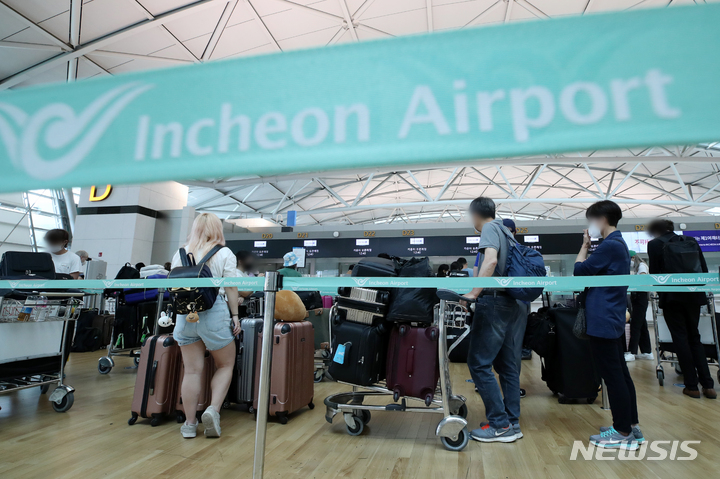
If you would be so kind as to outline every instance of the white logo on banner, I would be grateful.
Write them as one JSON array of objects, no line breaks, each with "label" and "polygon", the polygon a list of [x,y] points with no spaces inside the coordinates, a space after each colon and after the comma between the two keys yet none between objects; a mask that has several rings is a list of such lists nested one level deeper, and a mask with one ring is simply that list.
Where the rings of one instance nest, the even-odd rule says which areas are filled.
[{"label": "white logo on banner", "polygon": [[653,279],[658,282],[662,284],[664,284],[669,280],[670,276],[671,275],[652,275]]},{"label": "white logo on banner", "polygon": [[216,286],[220,286],[223,282],[223,278],[214,278],[210,280],[212,281],[212,283]]},{"label": "white logo on banner", "polygon": [[361,287],[365,285],[369,279],[370,278],[352,278],[355,283],[359,286]]},{"label": "white logo on banner", "polygon": [[[72,171],[90,152],[113,121],[132,100],[153,87],[134,82],[113,89],[92,101],[81,113],[77,114],[69,105],[62,103],[52,103],[29,115],[22,110],[10,104],[0,103],[0,137],[14,166],[36,179],[47,180],[60,177]],[[43,156],[47,151],[60,152],[60,156],[47,159]]]},{"label": "white logo on banner", "polygon": [[501,286],[505,287],[509,285],[512,281],[512,278],[495,278],[495,279]]},{"label": "white logo on banner", "polygon": [[114,280],[110,280],[106,281],[103,281],[104,284],[106,288],[107,288],[111,287],[114,283]]},{"label": "white logo on banner", "polygon": [[19,282],[15,281],[10,281],[9,283],[11,287],[12,288],[16,288],[18,286]]},{"label": "white logo on banner", "polygon": [[689,287],[687,288],[691,291],[696,291],[697,289],[697,287]]}]

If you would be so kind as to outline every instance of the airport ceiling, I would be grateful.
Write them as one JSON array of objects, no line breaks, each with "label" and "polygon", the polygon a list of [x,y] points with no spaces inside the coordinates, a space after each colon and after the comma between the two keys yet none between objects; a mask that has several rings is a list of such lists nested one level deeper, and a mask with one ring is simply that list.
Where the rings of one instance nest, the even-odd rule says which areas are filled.
[{"label": "airport ceiling", "polygon": [[[203,0],[0,0],[0,90],[171,66],[434,31],[482,27],[486,25],[631,9],[669,7],[706,3],[710,0]],[[708,144],[611,151],[575,152],[558,155],[503,159],[501,167],[470,162],[434,167],[427,166],[402,170],[374,169],[346,172],[287,175],[279,177],[236,177],[186,182],[190,187],[189,204],[228,219],[261,219],[282,224],[288,210],[298,211],[298,225],[415,223],[463,221],[468,201],[479,195],[495,197],[503,215],[523,219],[549,218],[566,219],[582,217],[587,204],[606,197],[621,203],[627,216],[688,215],[720,214],[720,143]],[[66,53],[79,49],[85,53],[76,60],[64,58]]]}]

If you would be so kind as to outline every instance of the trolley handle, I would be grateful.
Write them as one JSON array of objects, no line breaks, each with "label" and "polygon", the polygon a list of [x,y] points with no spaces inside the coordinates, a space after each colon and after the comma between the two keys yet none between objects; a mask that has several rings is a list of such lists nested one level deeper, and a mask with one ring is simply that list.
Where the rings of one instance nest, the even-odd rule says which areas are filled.
[{"label": "trolley handle", "polygon": [[468,303],[476,303],[478,299],[468,298],[457,293],[453,291],[445,289],[438,289],[437,294],[438,298],[442,300],[456,302],[464,301]]}]

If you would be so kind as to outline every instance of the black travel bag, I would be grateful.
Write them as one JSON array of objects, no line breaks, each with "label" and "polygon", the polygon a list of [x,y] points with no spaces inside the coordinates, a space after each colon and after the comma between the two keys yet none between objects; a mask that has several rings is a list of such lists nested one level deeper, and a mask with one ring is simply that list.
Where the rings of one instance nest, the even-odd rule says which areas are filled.
[{"label": "black travel bag", "polygon": [[23,278],[24,279],[35,279],[31,277],[40,277],[44,279],[52,280],[56,279],[54,264],[50,253],[27,252],[7,251],[2,254],[0,261],[0,277],[7,279]]},{"label": "black travel bag", "polygon": [[[333,331],[332,345],[333,349],[333,359],[330,364],[328,372],[331,377],[338,381],[364,386],[368,386],[385,379],[386,369],[386,360],[388,340],[388,331],[383,325],[375,326],[366,325],[349,321],[340,321]],[[345,352],[339,354],[341,348]]]},{"label": "black travel bag", "polygon": [[[387,316],[387,321],[398,322],[410,322],[424,324],[432,324],[434,317],[434,307],[439,301],[437,294],[437,288],[396,288],[391,290],[390,301]],[[399,277],[432,277],[433,273],[428,257],[422,258],[412,258],[408,260],[395,260],[396,267]]]},{"label": "black travel bag", "polygon": [[392,259],[383,258],[377,257],[379,258],[363,258],[356,264],[352,272],[352,277],[393,277],[397,276],[395,264]]},{"label": "black travel bag", "polygon": [[323,308],[322,297],[319,291],[295,291],[300,298],[304,305],[306,310],[310,311],[311,310]]}]

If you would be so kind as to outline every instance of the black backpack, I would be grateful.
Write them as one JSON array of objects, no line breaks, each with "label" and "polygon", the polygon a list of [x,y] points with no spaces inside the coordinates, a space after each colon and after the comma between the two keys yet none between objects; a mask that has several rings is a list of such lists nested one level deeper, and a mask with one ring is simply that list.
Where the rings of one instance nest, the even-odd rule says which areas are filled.
[{"label": "black backpack", "polygon": [[[197,312],[206,311],[212,308],[217,298],[219,291],[219,287],[176,287],[170,289],[170,293],[174,306],[174,310],[176,314],[187,314],[190,312]],[[184,248],[180,248],[180,257],[182,262],[182,266],[173,268],[167,279],[190,278],[212,278],[212,273],[210,269],[205,263],[224,246],[216,245],[196,264],[193,253],[187,253]]]},{"label": "black backpack", "polygon": [[129,263],[126,263],[119,271],[114,279],[140,279],[140,272],[136,269]]},{"label": "black backpack", "polygon": [[670,237],[661,237],[660,239],[663,243],[662,255],[663,257],[663,273],[703,273],[701,257],[702,253],[699,245],[694,237],[681,235],[675,235]]}]

